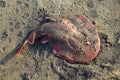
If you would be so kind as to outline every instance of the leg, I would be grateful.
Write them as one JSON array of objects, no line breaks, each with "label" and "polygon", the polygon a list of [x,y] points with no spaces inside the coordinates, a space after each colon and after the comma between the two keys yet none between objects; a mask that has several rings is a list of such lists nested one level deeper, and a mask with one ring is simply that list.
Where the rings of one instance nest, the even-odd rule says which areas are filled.
[{"label": "leg", "polygon": [[34,44],[36,34],[34,32],[30,34],[30,36],[26,39],[28,40],[23,41],[25,42],[21,44],[16,51],[16,55],[20,54],[22,49],[23,49],[23,48],[27,43],[32,44]]},{"label": "leg", "polygon": [[41,32],[39,31],[35,31],[31,33],[27,39],[26,39],[22,45],[20,45],[16,51],[16,54],[20,54],[20,53],[23,48],[27,43],[31,45],[34,44],[36,38],[40,37],[41,44],[42,42],[43,44],[49,41],[49,37],[46,35],[41,35]]}]

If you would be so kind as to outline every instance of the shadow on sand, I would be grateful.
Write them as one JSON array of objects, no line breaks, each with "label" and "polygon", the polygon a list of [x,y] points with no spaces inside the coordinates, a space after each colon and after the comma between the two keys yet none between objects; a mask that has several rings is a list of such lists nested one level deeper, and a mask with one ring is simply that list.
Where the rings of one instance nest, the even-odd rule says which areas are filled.
[{"label": "shadow on sand", "polygon": [[[42,51],[45,51],[46,49],[48,49],[47,51],[48,51],[48,53],[52,53],[50,49],[49,42],[44,44],[40,44],[40,42],[37,41],[37,39],[36,39],[35,44],[31,45],[28,46],[30,51],[34,53],[36,53],[36,52],[39,49],[39,54],[41,54],[42,53]],[[16,56],[16,53],[15,52],[16,52],[16,49],[20,46],[20,44],[23,44],[21,43],[16,46],[16,48],[11,51],[10,53],[7,54],[4,58],[1,59],[0,61],[0,65],[7,63],[9,60],[11,60],[14,56]],[[46,57],[49,57],[51,54],[47,54],[47,56]],[[32,50],[34,50],[32,51]],[[39,38],[38,38],[39,39]],[[24,40],[23,41],[24,41]],[[35,54],[34,54],[35,55]]]},{"label": "shadow on sand", "polygon": [[4,64],[8,62],[10,60],[16,55],[15,52],[16,48],[14,49],[8,54],[3,58],[0,60],[0,65]]}]

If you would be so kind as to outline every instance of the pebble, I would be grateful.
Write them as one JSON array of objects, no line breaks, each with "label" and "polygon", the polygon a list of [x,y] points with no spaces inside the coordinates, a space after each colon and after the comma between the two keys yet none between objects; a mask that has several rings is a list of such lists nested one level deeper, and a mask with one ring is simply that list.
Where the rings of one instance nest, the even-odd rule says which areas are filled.
[{"label": "pebble", "polygon": [[0,8],[2,8],[6,7],[6,2],[2,0],[0,0]]},{"label": "pebble", "polygon": [[17,0],[16,3],[17,5],[21,5],[22,4],[21,0]]},{"label": "pebble", "polygon": [[93,8],[94,5],[93,0],[88,0],[87,2],[87,6],[91,8]]},{"label": "pebble", "polygon": [[7,32],[3,32],[1,39],[2,37],[2,39],[6,39],[8,36]]},{"label": "pebble", "polygon": [[22,37],[22,31],[20,31],[17,35],[18,37]]},{"label": "pebble", "polygon": [[118,43],[120,44],[120,39],[119,37]]},{"label": "pebble", "polygon": [[99,66],[104,69],[105,69],[105,68],[110,71],[112,70],[113,66],[109,63],[103,63]]},{"label": "pebble", "polygon": [[1,47],[1,51],[3,54],[6,50],[6,48],[4,46],[2,49]]},{"label": "pebble", "polygon": [[24,68],[28,68],[29,64],[27,63],[26,62],[23,66]]}]

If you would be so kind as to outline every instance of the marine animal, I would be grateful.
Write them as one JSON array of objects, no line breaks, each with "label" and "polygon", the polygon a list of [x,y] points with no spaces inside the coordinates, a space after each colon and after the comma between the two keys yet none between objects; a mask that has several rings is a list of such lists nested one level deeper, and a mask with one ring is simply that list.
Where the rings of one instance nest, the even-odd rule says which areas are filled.
[{"label": "marine animal", "polygon": [[98,55],[100,48],[100,39],[95,26],[93,25],[92,21],[90,21],[87,17],[78,15],[76,15],[71,17],[60,19],[48,19],[48,22],[46,18],[46,22],[38,27],[38,28],[32,31],[24,42],[17,48],[16,53],[17,55],[21,53],[21,51],[23,48],[27,43],[31,45],[35,43],[35,39],[39,38],[41,43],[46,44],[44,43],[49,42],[54,55],[57,57],[58,57],[71,63],[75,63],[78,62],[82,63],[91,61],[92,60]]}]

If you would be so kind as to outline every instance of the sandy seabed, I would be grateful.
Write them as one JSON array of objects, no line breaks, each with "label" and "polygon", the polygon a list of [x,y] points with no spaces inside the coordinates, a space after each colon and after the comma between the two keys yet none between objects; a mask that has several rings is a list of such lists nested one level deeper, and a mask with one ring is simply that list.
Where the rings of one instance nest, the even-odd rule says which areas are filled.
[{"label": "sandy seabed", "polygon": [[[120,0],[0,0],[0,80],[120,80]],[[34,45],[26,45],[21,54],[17,56],[15,56],[15,51],[19,44],[22,43],[25,38],[30,31],[33,30],[39,26],[42,22],[43,17],[48,16],[55,19],[62,18],[70,16],[74,16],[72,15],[81,15],[86,16],[92,21],[93,21],[96,27],[100,37],[101,43],[101,48],[98,56],[92,61],[88,63],[84,64],[72,64],[60,59],[55,57],[50,49],[49,44],[42,45],[42,44],[36,42]]]}]

